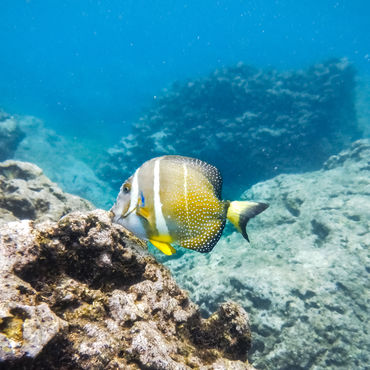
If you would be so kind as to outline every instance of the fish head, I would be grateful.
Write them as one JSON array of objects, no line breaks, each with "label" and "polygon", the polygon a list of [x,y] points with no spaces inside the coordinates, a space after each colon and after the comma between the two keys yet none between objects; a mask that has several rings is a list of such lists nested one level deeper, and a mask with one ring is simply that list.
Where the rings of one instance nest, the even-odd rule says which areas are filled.
[{"label": "fish head", "polygon": [[121,187],[118,195],[116,201],[110,211],[112,217],[112,221],[117,223],[124,224],[124,219],[130,214],[129,210],[131,199],[131,194],[132,182],[133,176],[132,176],[124,182]]}]

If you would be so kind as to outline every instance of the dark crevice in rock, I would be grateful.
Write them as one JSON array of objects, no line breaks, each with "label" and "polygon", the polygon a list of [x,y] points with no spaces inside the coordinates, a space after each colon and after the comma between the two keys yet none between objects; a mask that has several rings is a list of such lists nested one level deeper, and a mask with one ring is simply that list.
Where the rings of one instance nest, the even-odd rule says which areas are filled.
[{"label": "dark crevice in rock", "polygon": [[299,217],[300,213],[299,207],[300,207],[303,202],[303,200],[299,198],[291,198],[286,195],[288,194],[285,194],[283,198],[284,202],[285,205],[288,211],[295,217]]},{"label": "dark crevice in rock", "polygon": [[315,219],[314,218],[311,222],[312,228],[312,232],[318,236],[319,240],[319,241],[323,241],[326,239],[330,232],[330,230],[326,225],[321,222],[320,222]]},{"label": "dark crevice in rock", "polygon": [[83,369],[83,367],[79,366],[78,362],[72,359],[69,352],[70,350],[68,341],[61,335],[59,335],[54,338],[45,346],[41,352],[34,361],[30,363],[28,369],[33,370],[61,370],[59,369],[68,370],[75,370]]},{"label": "dark crevice in rock", "polygon": [[20,219],[35,219],[36,217],[34,206],[30,200],[26,198],[21,199],[9,198],[5,198],[7,199],[0,200],[0,207],[6,209],[14,214],[14,216]]},{"label": "dark crevice in rock", "polygon": [[270,300],[260,296],[255,292],[253,290],[250,286],[246,286],[240,282],[241,281],[235,278],[230,278],[230,284],[237,290],[242,291],[244,296],[257,308],[262,309],[267,309],[271,306],[271,302]]},{"label": "dark crevice in rock", "polygon": [[292,295],[294,295],[298,297],[303,300],[307,300],[312,298],[316,296],[316,293],[310,290],[306,290],[305,293],[303,293],[296,289],[295,289],[293,290],[292,291]]}]

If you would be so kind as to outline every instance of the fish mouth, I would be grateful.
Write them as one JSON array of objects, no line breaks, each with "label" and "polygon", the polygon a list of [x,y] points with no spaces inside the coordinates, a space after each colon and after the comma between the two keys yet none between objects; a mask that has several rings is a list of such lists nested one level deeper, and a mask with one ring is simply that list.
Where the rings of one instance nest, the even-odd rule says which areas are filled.
[{"label": "fish mouth", "polygon": [[130,211],[131,212],[126,212],[125,214],[121,213],[123,214],[118,215],[112,210],[110,210],[108,214],[112,222],[116,222],[117,223],[118,221],[126,218],[135,211],[135,208]]}]

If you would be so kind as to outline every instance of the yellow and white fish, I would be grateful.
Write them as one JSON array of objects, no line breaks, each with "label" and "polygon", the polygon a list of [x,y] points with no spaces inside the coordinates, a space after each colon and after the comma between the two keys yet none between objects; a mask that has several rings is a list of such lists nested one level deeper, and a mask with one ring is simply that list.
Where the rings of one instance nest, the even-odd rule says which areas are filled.
[{"label": "yellow and white fish", "polygon": [[122,185],[116,201],[111,210],[113,221],[122,225],[141,239],[148,240],[166,255],[171,255],[177,251],[171,244],[177,245],[204,253],[210,252],[219,240],[227,219],[231,221],[244,238],[249,241],[246,231],[246,227],[248,220],[268,208],[268,204],[245,201],[221,201],[222,177],[217,168],[200,160],[181,156],[169,155],[152,159],[146,162]]}]

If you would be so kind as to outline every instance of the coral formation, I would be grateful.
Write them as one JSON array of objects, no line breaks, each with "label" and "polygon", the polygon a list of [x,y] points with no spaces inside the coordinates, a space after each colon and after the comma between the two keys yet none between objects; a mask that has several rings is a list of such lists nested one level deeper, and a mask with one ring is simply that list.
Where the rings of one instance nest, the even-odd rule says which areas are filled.
[{"label": "coral formation", "polygon": [[217,312],[206,319],[201,318],[198,307],[189,300],[187,293],[178,287],[167,269],[145,251],[146,245],[120,226],[112,224],[108,213],[100,209],[87,213],[75,212],[64,217],[57,223],[49,221],[35,225],[32,221],[11,222],[0,229],[0,368],[67,369],[252,369],[247,360],[247,352],[250,346],[251,335],[247,313],[239,306],[231,302],[221,304]]},{"label": "coral formation", "polygon": [[54,183],[47,178],[39,167],[31,163],[9,160],[0,163],[0,224],[21,219],[26,219],[40,221],[52,220],[56,221],[64,215],[74,210],[86,211],[94,209],[94,206],[89,202],[77,196],[65,193]]},{"label": "coral formation", "polygon": [[25,135],[20,128],[18,121],[13,117],[9,115],[2,111],[0,111],[0,161],[7,159],[12,157],[18,145]]},{"label": "coral formation", "polygon": [[99,173],[118,189],[124,179],[147,159],[164,154],[177,154],[195,157],[206,161],[218,167],[225,178],[231,179],[225,183],[227,193],[232,188],[239,190],[241,181],[244,187],[284,172],[304,171],[318,169],[329,156],[337,152],[359,135],[354,105],[354,68],[345,60],[336,59],[311,67],[305,71],[279,72],[274,70],[264,71],[240,64],[235,67],[215,71],[208,77],[177,84],[157,98],[152,108],[138,120],[129,136],[122,138],[121,143],[109,150],[109,155]]},{"label": "coral formation", "polygon": [[369,281],[370,261],[369,257],[370,203],[370,143],[367,139],[356,142],[347,150],[329,158],[320,171],[291,175],[280,175],[270,180],[255,185],[243,194],[244,199],[264,200],[270,203],[270,209],[249,222],[250,245],[236,232],[222,238],[211,254],[204,256],[189,252],[171,259],[160,257],[171,270],[180,286],[190,291],[190,295],[205,313],[211,313],[226,297],[241,304],[251,315],[253,338],[251,360],[258,369],[270,369],[273,362],[273,369],[306,369],[310,368],[331,369],[366,369],[370,361],[368,346],[370,339],[367,323],[369,315]]}]

